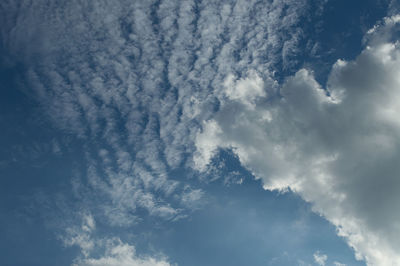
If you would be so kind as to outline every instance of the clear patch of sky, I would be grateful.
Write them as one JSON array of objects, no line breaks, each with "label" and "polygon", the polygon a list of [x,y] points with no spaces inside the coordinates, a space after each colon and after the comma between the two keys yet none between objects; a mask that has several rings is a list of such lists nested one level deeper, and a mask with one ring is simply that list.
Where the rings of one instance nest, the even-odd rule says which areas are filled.
[{"label": "clear patch of sky", "polygon": [[70,265],[77,251],[76,249],[64,249],[54,230],[54,222],[62,211],[56,209],[55,199],[67,196],[70,190],[70,180],[74,163],[77,159],[78,151],[65,147],[73,144],[70,137],[63,135],[55,129],[51,125],[42,114],[40,106],[20,90],[23,74],[25,70],[22,65],[14,64],[0,67],[0,126],[1,130],[0,147],[0,257],[0,264],[5,266],[56,265]]}]

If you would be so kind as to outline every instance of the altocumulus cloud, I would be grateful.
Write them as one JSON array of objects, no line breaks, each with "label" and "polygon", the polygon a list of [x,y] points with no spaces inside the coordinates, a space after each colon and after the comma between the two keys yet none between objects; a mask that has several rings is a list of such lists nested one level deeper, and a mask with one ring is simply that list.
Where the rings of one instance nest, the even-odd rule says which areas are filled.
[{"label": "altocumulus cloud", "polygon": [[[194,143],[202,121],[208,120],[218,108],[219,96],[213,91],[219,91],[226,84],[232,88],[230,96],[233,101],[245,98],[247,108],[255,108],[258,97],[264,94],[260,87],[277,68],[289,69],[297,64],[292,60],[299,51],[298,46],[306,37],[298,23],[309,16],[312,1],[301,0],[267,1],[128,1],[124,0],[106,1],[6,1],[0,3],[2,48],[6,52],[1,64],[11,68],[22,65],[21,90],[38,102],[44,115],[62,132],[74,137],[82,145],[85,170],[75,169],[77,173],[72,183],[75,199],[71,201],[70,212],[78,213],[83,209],[92,215],[93,221],[99,220],[111,227],[131,227],[149,216],[170,221],[184,218],[189,210],[199,208],[206,192],[187,184],[185,180],[170,175],[171,170],[192,165],[192,155],[196,150]],[[94,228],[70,225],[63,238],[66,244],[80,246],[84,257],[77,261],[77,265],[121,265],[132,260],[133,265],[147,265],[151,262],[165,264],[163,260],[137,259],[133,247],[123,243],[110,244],[102,260],[90,258],[90,249],[100,249],[94,243]],[[249,83],[252,89],[252,94],[240,92]],[[236,75],[247,76],[243,81],[235,80]]]},{"label": "altocumulus cloud", "polygon": [[[259,74],[250,72],[247,77],[236,78],[228,77],[224,91],[217,94],[222,106],[212,119],[204,121],[202,131],[198,133],[196,140],[197,152],[194,158],[195,167],[201,170],[205,169],[218,148],[229,149],[236,153],[242,164],[252,171],[256,178],[262,179],[265,189],[285,191],[289,189],[297,193],[313,205],[313,210],[323,216],[336,226],[339,235],[345,237],[355,251],[357,259],[364,259],[368,265],[400,265],[400,218],[398,208],[400,201],[400,184],[398,159],[400,155],[400,122],[398,115],[400,108],[400,43],[395,39],[399,29],[400,16],[391,16],[370,30],[365,38],[366,47],[354,61],[339,60],[333,65],[326,88],[321,87],[308,69],[301,69],[293,76],[288,78],[279,89],[281,97],[273,97],[276,85],[272,78],[260,80]],[[325,259],[317,254],[316,261],[323,266]]]}]

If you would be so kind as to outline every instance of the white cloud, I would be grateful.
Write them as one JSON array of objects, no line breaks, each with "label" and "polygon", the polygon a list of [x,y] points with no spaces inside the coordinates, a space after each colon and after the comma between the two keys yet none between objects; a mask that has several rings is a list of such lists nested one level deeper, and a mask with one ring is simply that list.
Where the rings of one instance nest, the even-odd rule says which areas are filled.
[{"label": "white cloud", "polygon": [[[73,182],[82,205],[88,208],[93,207],[93,217],[102,216],[111,226],[131,226],[141,220],[136,211],[143,208],[148,215],[169,220],[176,219],[187,208],[196,208],[203,195],[200,189],[185,190],[185,180],[176,180],[168,174],[170,170],[189,165],[187,159],[196,149],[193,144],[196,138],[198,151],[195,156],[196,167],[204,168],[215,153],[215,148],[223,143],[230,149],[235,143],[228,143],[229,139],[246,136],[236,151],[245,165],[254,161],[263,172],[263,157],[254,158],[266,154],[253,147],[248,135],[274,151],[268,166],[273,176],[265,185],[271,188],[284,188],[297,182],[292,166],[286,159],[291,144],[284,142],[285,136],[271,132],[275,139],[264,139],[264,129],[252,132],[247,126],[272,124],[279,110],[265,108],[264,96],[276,94],[277,85],[272,74],[280,63],[286,70],[295,64],[290,59],[299,52],[296,46],[306,36],[297,23],[306,16],[310,1],[302,0],[266,1],[247,0],[233,1],[174,1],[170,0],[152,1],[84,1],[72,0],[61,4],[38,0],[31,3],[26,2],[16,5],[15,1],[5,0],[0,3],[3,25],[1,35],[5,47],[12,55],[9,64],[23,62],[27,67],[25,92],[39,102],[46,114],[58,128],[81,139],[85,143],[86,167],[85,180]],[[102,259],[91,259],[92,264],[107,261],[138,261],[130,248],[121,248],[129,251],[127,256],[110,252]],[[219,97],[232,102],[223,109],[230,121],[209,120],[216,109]],[[93,246],[87,232],[75,235],[71,242],[89,251]],[[303,79],[304,90],[317,85],[308,71],[301,71],[290,86]],[[317,90],[309,99],[302,99],[313,106],[313,99],[324,99],[324,94]],[[227,139],[218,137],[224,134],[228,124],[238,125]],[[202,134],[197,134],[203,120],[208,121],[204,125]],[[243,109],[247,110],[239,117],[231,115]],[[315,164],[322,165],[333,156],[329,156]],[[302,108],[296,106],[298,100],[292,99],[293,108]],[[288,110],[281,118],[287,118],[292,111]],[[310,107],[309,114],[315,114]],[[285,176],[282,180],[282,168]],[[89,263],[88,259],[80,263]]]},{"label": "white cloud", "polygon": [[[48,117],[58,128],[79,138],[87,144],[83,147],[87,161],[87,175],[89,186],[80,196],[86,202],[94,201],[100,194],[104,204],[103,213],[113,225],[132,225],[136,220],[134,213],[138,207],[146,209],[149,214],[171,219],[181,208],[195,205],[186,203],[185,199],[169,202],[169,195],[183,193],[186,180],[175,180],[168,175],[169,170],[188,165],[187,157],[195,150],[193,142],[201,121],[211,116],[216,107],[217,99],[213,92],[221,89],[227,81],[236,85],[229,85],[225,96],[233,100],[245,97],[247,106],[253,106],[257,97],[264,95],[265,75],[282,58],[281,49],[285,45],[285,58],[295,53],[295,43],[301,38],[300,29],[296,24],[303,17],[308,6],[307,1],[266,1],[262,4],[258,1],[170,1],[129,1],[125,0],[86,2],[74,0],[61,4],[49,4],[43,0],[18,5],[13,1],[1,1],[2,27],[1,35],[5,48],[10,54],[9,63],[23,62],[28,70],[26,74],[27,85],[23,90],[39,102]],[[249,88],[243,96],[243,88]],[[236,76],[226,77],[233,72]]]},{"label": "white cloud", "polygon": [[314,260],[317,264],[321,266],[325,266],[326,264],[326,262],[328,258],[326,254],[319,253],[321,252],[319,251],[318,251],[313,254],[313,256]]},{"label": "white cloud", "polygon": [[181,200],[183,205],[188,207],[193,210],[198,208],[205,204],[205,193],[203,190],[199,189],[193,189],[189,186],[186,186],[182,195]]},{"label": "white cloud", "polygon": [[332,263],[336,266],[346,266],[346,264],[341,264],[343,263],[337,262],[336,261]]},{"label": "white cloud", "polygon": [[[195,151],[192,142],[196,141],[195,167],[204,169],[219,147],[233,149],[243,164],[253,171],[257,178],[262,178],[266,189],[292,189],[314,204],[314,209],[337,226],[339,235],[345,236],[360,258],[364,258],[372,265],[386,265],[399,260],[396,250],[400,250],[397,212],[393,208],[399,200],[396,159],[399,153],[398,132],[400,123],[397,117],[399,111],[399,44],[391,40],[391,28],[396,26],[398,15],[387,19],[366,36],[369,47],[353,62],[338,61],[333,68],[326,93],[307,70],[301,70],[281,87],[282,100],[266,97],[275,95],[277,86],[272,74],[276,64],[291,65],[291,60],[304,33],[296,25],[307,10],[307,1],[267,1],[261,5],[256,1],[158,1],[96,1],[89,2],[69,1],[60,6],[42,1],[16,3],[5,0],[1,3],[2,30],[1,35],[4,47],[11,55],[6,64],[24,62],[28,70],[26,76],[28,85],[24,92],[38,100],[55,125],[91,144],[84,147],[88,163],[88,184],[93,193],[81,193],[85,201],[94,194],[105,195],[104,211],[112,225],[130,225],[136,218],[130,214],[138,208],[145,208],[149,214],[171,219],[180,212],[180,207],[168,202],[168,196],[185,186],[168,176],[168,170],[185,164],[187,155]],[[83,235],[72,240],[80,245],[90,247],[90,241]],[[179,203],[196,198],[183,193]],[[220,111],[213,115],[218,99],[222,104]],[[155,27],[150,14],[156,15],[159,22]],[[202,133],[197,133],[201,122],[205,120]]]},{"label": "white cloud", "polygon": [[106,241],[105,254],[99,258],[92,258],[88,257],[76,259],[72,266],[172,266],[165,258],[140,257],[136,254],[135,247],[131,245],[124,243],[118,239],[114,239],[112,240]]},{"label": "white cloud", "polygon": [[[80,227],[75,226],[66,229],[66,234],[61,237],[61,238],[66,246],[79,246],[82,255],[75,259],[72,266],[170,266],[170,264],[165,257],[161,256],[156,257],[146,256],[142,257],[137,255],[136,252],[135,247],[123,242],[119,238],[103,239],[94,237],[96,228],[94,217],[90,214],[81,214],[82,221]],[[93,254],[97,254],[94,258]]]},{"label": "white cloud", "polygon": [[95,222],[91,214],[83,214],[82,219],[81,226],[76,226],[68,227],[64,235],[60,237],[63,242],[65,246],[79,246],[83,255],[88,256],[95,246],[95,242],[92,240],[91,235],[95,228]]},{"label": "white cloud", "polygon": [[235,81],[235,77],[231,74],[227,77],[224,83],[226,96],[231,100],[239,100],[250,108],[254,108],[255,100],[260,97],[265,97],[266,95],[264,88],[264,81],[253,71],[248,72],[248,77]]},{"label": "white cloud", "polygon": [[397,176],[400,171],[397,161],[400,151],[400,123],[397,115],[400,111],[400,71],[400,44],[390,38],[394,28],[398,27],[397,17],[386,19],[376,32],[371,32],[367,48],[353,61],[338,61],[332,68],[326,90],[317,83],[310,71],[303,69],[287,79],[280,90],[282,99],[260,97],[252,110],[246,107],[247,98],[242,99],[243,105],[238,104],[238,98],[230,99],[219,96],[221,108],[212,118],[204,122],[202,131],[198,133],[196,141],[197,153],[194,157],[195,167],[203,171],[218,148],[230,149],[236,154],[243,165],[253,172],[256,178],[261,178],[265,189],[283,191],[289,188],[313,204],[313,210],[321,214],[337,227],[338,234],[346,238],[350,246],[354,248],[357,258],[366,260],[369,265],[400,265],[400,258],[397,252],[400,248],[399,216],[396,207],[400,201],[399,182]]}]

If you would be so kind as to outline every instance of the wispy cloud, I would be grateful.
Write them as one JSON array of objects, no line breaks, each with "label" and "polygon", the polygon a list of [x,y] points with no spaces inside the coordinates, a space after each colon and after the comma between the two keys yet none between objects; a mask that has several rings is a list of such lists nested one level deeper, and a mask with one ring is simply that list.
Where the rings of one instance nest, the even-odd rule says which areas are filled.
[{"label": "wispy cloud", "polygon": [[124,243],[118,239],[114,239],[112,240],[106,241],[105,253],[103,257],[97,258],[84,258],[78,259],[71,265],[76,266],[169,266],[173,265],[168,262],[165,258],[141,257],[137,256],[134,246]]},{"label": "wispy cloud", "polygon": [[319,251],[318,251],[313,254],[313,256],[314,260],[317,264],[321,266],[325,266],[326,264],[326,262],[328,258],[326,254],[323,254]]},{"label": "wispy cloud", "polygon": [[[75,245],[79,247],[82,255],[75,259],[72,265],[75,266],[132,266],[169,266],[171,265],[163,255],[153,256],[143,256],[139,257],[136,253],[135,247],[123,242],[118,237],[110,238],[100,238],[95,236],[96,226],[94,218],[91,214],[82,214],[82,221],[81,226],[76,226],[67,228],[67,233],[62,240],[66,246],[70,246]],[[93,255],[98,253],[98,250],[103,250],[103,254],[99,257]]]}]

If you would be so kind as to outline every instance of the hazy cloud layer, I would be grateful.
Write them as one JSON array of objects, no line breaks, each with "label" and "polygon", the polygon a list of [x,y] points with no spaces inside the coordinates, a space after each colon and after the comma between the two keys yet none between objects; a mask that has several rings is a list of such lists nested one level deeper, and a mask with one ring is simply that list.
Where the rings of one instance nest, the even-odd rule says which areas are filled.
[{"label": "hazy cloud layer", "polygon": [[[288,78],[280,89],[281,99],[265,96],[254,87],[266,87],[267,95],[275,85],[271,78],[260,82],[260,77],[251,73],[245,78],[228,78],[224,93],[219,94],[221,108],[213,118],[204,122],[202,131],[197,135],[195,165],[199,170],[204,170],[218,148],[232,149],[238,156],[242,164],[251,170],[257,178],[262,178],[265,190],[292,190],[313,204],[313,209],[325,217],[337,227],[338,234],[345,237],[350,245],[355,249],[357,258],[366,260],[369,265],[400,265],[400,227],[398,206],[400,202],[399,156],[400,150],[400,123],[398,117],[400,109],[400,47],[395,35],[399,29],[400,16],[393,16],[386,19],[371,30],[365,38],[368,45],[356,59],[348,62],[340,60],[333,66],[325,89],[318,84],[309,70],[301,69],[293,76]],[[323,266],[323,260],[318,256],[318,263]],[[234,92],[240,88],[241,96]]]}]

